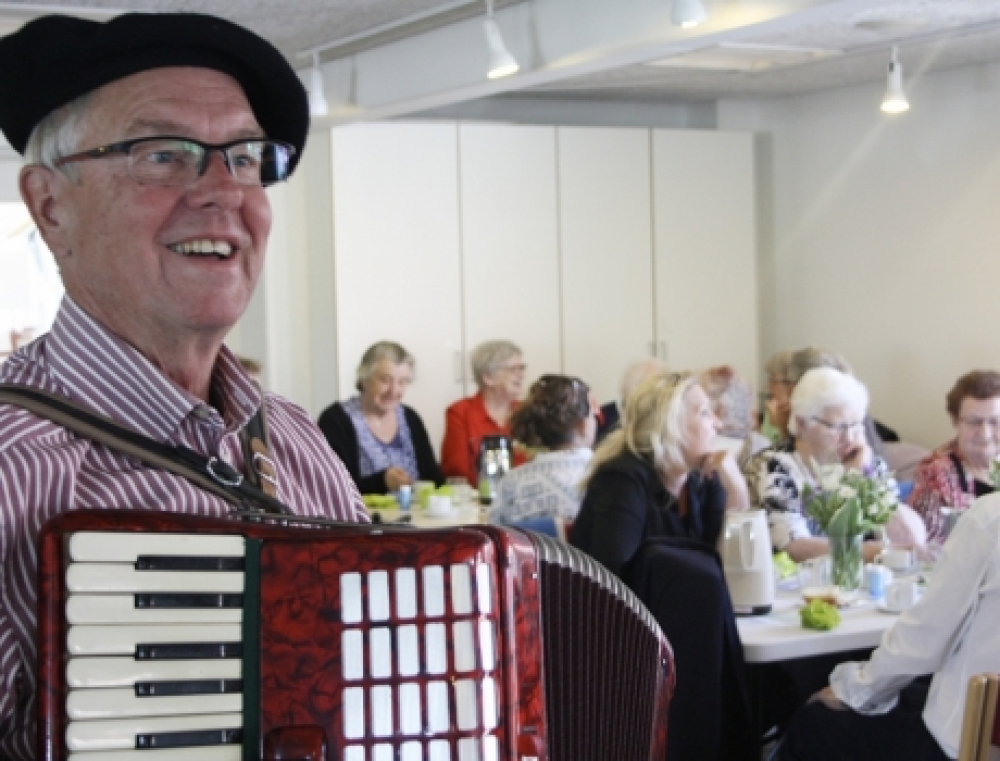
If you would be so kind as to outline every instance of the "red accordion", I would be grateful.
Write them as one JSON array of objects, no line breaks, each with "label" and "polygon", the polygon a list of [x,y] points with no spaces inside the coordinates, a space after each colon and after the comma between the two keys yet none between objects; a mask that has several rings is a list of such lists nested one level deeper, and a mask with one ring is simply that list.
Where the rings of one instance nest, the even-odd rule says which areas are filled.
[{"label": "red accordion", "polygon": [[207,519],[160,512],[84,511],[66,513],[48,524],[41,539],[39,625],[40,757],[53,761],[183,761],[279,761],[661,761],[665,755],[667,711],[674,680],[670,647],[650,614],[627,588],[590,558],[548,537],[494,527],[474,526],[437,531],[341,524],[313,525],[298,519]]}]

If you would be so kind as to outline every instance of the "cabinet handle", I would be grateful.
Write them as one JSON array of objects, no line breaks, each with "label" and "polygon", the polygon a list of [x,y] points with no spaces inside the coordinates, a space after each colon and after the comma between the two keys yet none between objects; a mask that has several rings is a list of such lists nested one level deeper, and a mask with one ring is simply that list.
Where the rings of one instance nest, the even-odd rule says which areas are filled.
[{"label": "cabinet handle", "polygon": [[657,341],[658,347],[657,356],[662,362],[666,363],[668,355],[667,347],[667,343],[665,340]]},{"label": "cabinet handle", "polygon": [[453,377],[455,383],[464,383],[464,352],[461,350],[456,350],[453,354]]},{"label": "cabinet handle", "polygon": [[658,342],[652,341],[648,342],[648,347],[650,356],[655,358],[658,357]]}]

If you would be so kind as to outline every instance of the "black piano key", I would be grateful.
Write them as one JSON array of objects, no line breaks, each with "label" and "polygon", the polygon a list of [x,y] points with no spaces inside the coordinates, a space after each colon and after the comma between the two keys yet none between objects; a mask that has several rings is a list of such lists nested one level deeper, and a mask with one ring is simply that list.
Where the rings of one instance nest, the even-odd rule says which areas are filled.
[{"label": "black piano key", "polygon": [[136,735],[135,744],[136,749],[153,749],[236,744],[242,743],[242,728],[230,728],[226,729],[186,731]]},{"label": "black piano key", "polygon": [[209,679],[203,680],[141,682],[135,683],[135,691],[136,697],[156,697],[240,693],[243,689],[243,679]]},{"label": "black piano key", "polygon": [[236,642],[228,643],[164,643],[136,644],[134,660],[168,660],[241,658],[243,651],[242,643]]},{"label": "black piano key", "polygon": [[138,556],[134,566],[136,570],[165,571],[201,571],[242,572],[244,568],[244,561],[243,557],[151,556]]},{"label": "black piano key", "polygon": [[141,593],[134,595],[134,606],[138,609],[217,609],[221,608],[238,609],[243,607],[243,594],[201,593]]}]

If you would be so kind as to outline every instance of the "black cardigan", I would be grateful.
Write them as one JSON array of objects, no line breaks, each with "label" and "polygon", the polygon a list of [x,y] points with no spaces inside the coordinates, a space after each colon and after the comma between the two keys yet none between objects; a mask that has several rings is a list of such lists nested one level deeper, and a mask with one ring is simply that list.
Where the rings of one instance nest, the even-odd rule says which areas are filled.
[{"label": "black cardigan", "polygon": [[[361,478],[359,473],[360,461],[360,453],[357,433],[353,423],[341,403],[337,402],[326,409],[319,417],[318,424],[331,447],[344,463],[361,494],[385,494],[388,490],[385,480],[385,470]],[[426,430],[418,414],[409,407],[402,405],[405,419],[409,428],[417,462],[419,479],[432,481],[439,486],[445,481],[437,461]]]},{"label": "black cardigan", "polygon": [[622,576],[644,540],[659,537],[689,538],[703,543],[713,550],[723,523],[726,493],[717,476],[706,477],[696,470],[689,473],[684,488],[689,509],[683,519],[678,512],[677,500],[668,492],[650,462],[627,451],[603,464],[589,481],[581,508],[572,530],[571,543],[596,559],[617,575]]}]

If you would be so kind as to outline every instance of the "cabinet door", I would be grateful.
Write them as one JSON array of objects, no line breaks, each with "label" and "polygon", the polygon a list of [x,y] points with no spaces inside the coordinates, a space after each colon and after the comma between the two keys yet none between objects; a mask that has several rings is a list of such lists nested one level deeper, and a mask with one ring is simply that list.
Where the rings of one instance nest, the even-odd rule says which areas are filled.
[{"label": "cabinet door", "polygon": [[333,131],[333,186],[335,273],[337,308],[337,342],[340,395],[345,399],[354,393],[355,371],[364,349],[378,340],[395,340],[408,349],[417,359],[415,379],[404,400],[422,416],[435,447],[441,443],[446,405],[462,395],[461,374],[455,371],[461,348],[461,320],[457,125],[403,124],[374,124],[338,128]]},{"label": "cabinet door", "polygon": [[749,382],[756,382],[758,334],[756,299],[756,263],[753,155],[752,134],[738,133],[655,130],[653,134],[653,196],[656,275],[657,333],[671,367],[696,370],[719,364],[733,365]]},{"label": "cabinet door", "polygon": [[[490,125],[461,125],[460,134],[462,245],[466,347],[469,351],[484,340],[501,338],[511,340],[522,348],[528,367],[525,388],[540,374],[561,372],[555,128]],[[475,391],[470,372],[466,386],[469,393]]]},{"label": "cabinet door", "polygon": [[578,376],[590,384],[602,403],[617,398],[620,379],[627,363],[650,355],[654,321],[653,306],[649,131],[636,129],[562,128],[558,130],[559,183],[562,254],[564,365],[567,372]]}]

